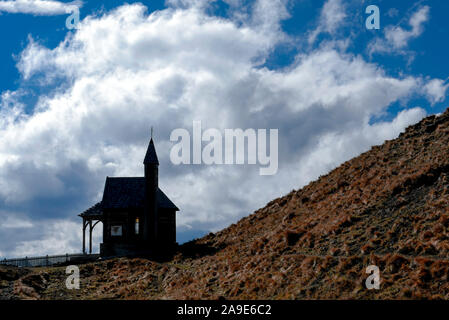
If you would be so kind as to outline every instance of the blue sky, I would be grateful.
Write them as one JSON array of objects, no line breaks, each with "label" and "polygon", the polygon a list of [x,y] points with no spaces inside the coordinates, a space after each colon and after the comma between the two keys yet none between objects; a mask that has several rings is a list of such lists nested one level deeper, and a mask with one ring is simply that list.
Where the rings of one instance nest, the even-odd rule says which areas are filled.
[{"label": "blue sky", "polygon": [[[180,242],[226,226],[294,188],[299,188],[359,153],[396,136],[407,126],[430,114],[440,113],[448,107],[447,88],[449,77],[449,24],[449,1],[364,1],[348,0],[246,1],[234,0],[213,2],[189,0],[121,2],[116,0],[79,2],[81,21],[80,30],[68,30],[65,25],[68,15],[59,9],[36,10],[39,6],[50,5],[64,6],[69,2],[22,0],[21,13],[13,11],[14,1],[0,1],[0,26],[3,35],[0,53],[0,216],[0,257],[80,251],[81,223],[76,215],[101,199],[105,176],[142,175],[140,166],[147,142],[150,123],[156,127],[156,145],[161,161],[161,186],[181,209],[178,220],[178,238]],[[259,177],[255,169],[244,167],[173,166],[169,161],[170,132],[177,127],[189,127],[193,120],[202,120],[211,128],[279,128],[280,168],[276,177]],[[367,30],[365,7],[376,4],[380,10],[380,30]],[[95,247],[102,240],[97,229]]]}]

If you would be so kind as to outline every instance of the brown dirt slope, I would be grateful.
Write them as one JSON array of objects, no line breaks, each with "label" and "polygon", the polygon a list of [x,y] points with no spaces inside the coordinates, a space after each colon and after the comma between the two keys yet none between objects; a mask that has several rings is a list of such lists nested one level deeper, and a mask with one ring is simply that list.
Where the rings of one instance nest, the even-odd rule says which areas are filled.
[{"label": "brown dirt slope", "polygon": [[[449,110],[439,116],[431,116],[410,127],[395,140],[388,141],[349,161],[304,188],[272,201],[263,208],[223,230],[182,246],[179,253],[169,262],[160,263],[141,258],[133,259],[124,258],[81,265],[81,290],[70,290],[65,289],[65,268],[36,269],[13,281],[8,292],[17,298],[71,299],[114,298],[143,299],[216,299],[222,297],[228,299],[272,299],[347,298],[366,299],[449,298]],[[379,290],[367,290],[364,285],[366,277],[365,268],[372,263],[380,268],[381,285]]]}]

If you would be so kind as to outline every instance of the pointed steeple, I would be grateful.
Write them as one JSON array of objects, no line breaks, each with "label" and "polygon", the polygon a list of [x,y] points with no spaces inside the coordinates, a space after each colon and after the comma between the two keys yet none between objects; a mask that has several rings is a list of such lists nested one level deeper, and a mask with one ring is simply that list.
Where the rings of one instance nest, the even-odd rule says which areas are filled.
[{"label": "pointed steeple", "polygon": [[154,144],[153,139],[151,138],[143,163],[146,164],[154,164],[159,165],[159,163],[156,152]]},{"label": "pointed steeple", "polygon": [[158,228],[159,224],[157,196],[158,190],[158,167],[159,163],[152,137],[153,130],[151,128],[151,137],[144,161],[145,190],[144,188],[145,196],[144,201],[143,230],[143,238],[151,243],[155,244],[158,236]]}]

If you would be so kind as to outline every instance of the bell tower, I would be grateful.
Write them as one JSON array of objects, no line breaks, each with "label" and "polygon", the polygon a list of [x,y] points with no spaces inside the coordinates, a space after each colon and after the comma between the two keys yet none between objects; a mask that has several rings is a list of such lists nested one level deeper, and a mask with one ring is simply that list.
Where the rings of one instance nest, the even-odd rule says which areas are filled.
[{"label": "bell tower", "polygon": [[153,140],[153,128],[151,128],[151,136],[147,151],[144,160],[145,192],[143,226],[143,236],[145,241],[152,244],[156,244],[158,237],[158,209],[157,201],[158,183],[158,168],[159,164]]}]

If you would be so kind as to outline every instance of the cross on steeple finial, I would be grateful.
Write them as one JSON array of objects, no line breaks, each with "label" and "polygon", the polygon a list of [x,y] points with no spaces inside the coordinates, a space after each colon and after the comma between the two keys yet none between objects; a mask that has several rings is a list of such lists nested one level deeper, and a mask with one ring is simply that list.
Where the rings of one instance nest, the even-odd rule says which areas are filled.
[{"label": "cross on steeple finial", "polygon": [[153,137],[153,126],[151,126],[151,140]]}]

